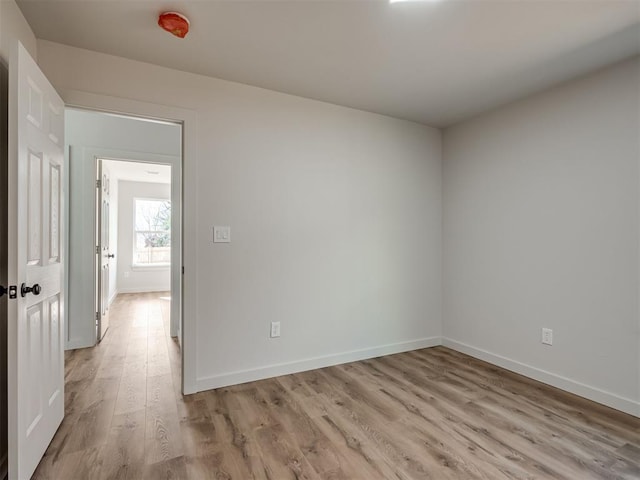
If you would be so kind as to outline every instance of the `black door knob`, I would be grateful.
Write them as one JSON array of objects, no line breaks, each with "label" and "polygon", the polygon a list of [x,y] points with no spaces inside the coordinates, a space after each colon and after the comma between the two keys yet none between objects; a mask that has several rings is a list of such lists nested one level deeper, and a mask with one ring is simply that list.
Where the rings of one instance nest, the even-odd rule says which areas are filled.
[{"label": "black door knob", "polygon": [[41,286],[37,283],[30,287],[23,283],[21,286],[21,296],[24,297],[29,293],[33,293],[35,295],[39,295],[41,292]]},{"label": "black door knob", "polygon": [[108,254],[107,257],[110,258],[115,258],[115,254]]}]

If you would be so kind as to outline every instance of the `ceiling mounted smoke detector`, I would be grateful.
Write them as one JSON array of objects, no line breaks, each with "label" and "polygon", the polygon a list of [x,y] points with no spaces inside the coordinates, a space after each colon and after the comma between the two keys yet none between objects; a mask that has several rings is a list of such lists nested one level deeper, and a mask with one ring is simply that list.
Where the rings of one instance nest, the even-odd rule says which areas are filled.
[{"label": "ceiling mounted smoke detector", "polygon": [[190,23],[187,17],[177,12],[165,12],[160,14],[158,20],[158,25],[165,30],[180,38],[184,38],[189,31],[189,27]]}]

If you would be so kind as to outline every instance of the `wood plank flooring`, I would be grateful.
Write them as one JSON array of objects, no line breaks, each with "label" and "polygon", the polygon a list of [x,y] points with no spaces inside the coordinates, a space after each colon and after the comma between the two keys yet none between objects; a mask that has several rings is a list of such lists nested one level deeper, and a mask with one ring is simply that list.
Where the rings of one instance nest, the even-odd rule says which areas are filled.
[{"label": "wood plank flooring", "polygon": [[442,347],[433,348],[271,379],[182,397],[180,393],[180,358],[178,346],[168,335],[169,302],[164,294],[121,294],[112,307],[110,330],[99,347],[68,352],[66,359],[66,417],[35,473],[34,479],[87,480],[117,479],[360,480],[395,479],[640,479],[640,420],[528,379]]}]

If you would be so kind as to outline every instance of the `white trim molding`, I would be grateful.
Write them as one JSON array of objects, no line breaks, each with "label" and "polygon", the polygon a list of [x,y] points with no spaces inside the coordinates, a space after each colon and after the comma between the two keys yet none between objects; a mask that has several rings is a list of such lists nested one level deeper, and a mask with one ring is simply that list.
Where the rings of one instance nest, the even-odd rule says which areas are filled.
[{"label": "white trim molding", "polygon": [[114,300],[115,300],[119,293],[118,289],[116,288],[113,293],[110,297],[108,301],[108,303],[109,307],[110,307]]},{"label": "white trim molding", "polygon": [[170,288],[163,289],[159,289],[156,287],[151,286],[149,287],[123,288],[119,289],[118,293],[122,294],[143,293],[155,293],[153,292],[161,293],[170,292]]},{"label": "white trim molding", "polygon": [[197,379],[197,391],[202,391],[259,380],[311,370],[393,354],[437,346],[441,345],[441,337],[428,337],[417,340],[384,345],[375,347],[310,358],[292,362],[276,364],[245,370],[231,372]]},{"label": "white trim molding", "polygon": [[71,350],[95,347],[96,345],[94,341],[87,343],[87,341],[82,339],[78,340],[79,339],[74,339],[72,340],[68,340],[65,345],[65,350]]},{"label": "white trim molding", "polygon": [[508,358],[443,336],[442,345],[454,350],[541,382],[579,396],[596,402],[640,418],[640,402],[614,394],[538,368]]},{"label": "white trim molding", "polygon": [[[196,308],[197,302],[198,254],[196,237],[189,232],[195,232],[199,220],[197,201],[197,149],[196,145],[197,115],[195,111],[175,106],[158,104],[71,89],[60,89],[59,92],[67,107],[81,108],[106,112],[175,122],[182,125],[182,156],[181,169],[172,169],[172,184],[181,186],[182,206],[182,241],[180,247],[182,255],[173,265],[177,266],[172,273],[172,290],[181,294],[179,300],[173,299],[171,308],[183,322],[180,327],[182,360],[182,391],[185,395],[197,392],[196,362],[197,316]],[[188,184],[193,188],[182,188]]]}]

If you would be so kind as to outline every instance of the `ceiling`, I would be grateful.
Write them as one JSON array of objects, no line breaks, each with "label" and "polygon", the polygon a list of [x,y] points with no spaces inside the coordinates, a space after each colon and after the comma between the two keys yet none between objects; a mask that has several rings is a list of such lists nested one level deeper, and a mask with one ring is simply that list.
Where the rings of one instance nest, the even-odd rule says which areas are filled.
[{"label": "ceiling", "polygon": [[[124,1],[84,0],[17,0],[25,16],[38,38],[160,65],[442,127],[577,76],[640,53],[640,0],[449,0],[388,4],[386,0],[195,1],[132,0]],[[156,24],[158,12],[177,9],[191,19],[191,32],[183,41],[161,30]]]},{"label": "ceiling", "polygon": [[108,169],[112,179],[140,182],[155,183],[162,183],[166,184],[171,182],[171,166],[158,164],[137,162],[133,161],[103,160],[105,165]]}]

